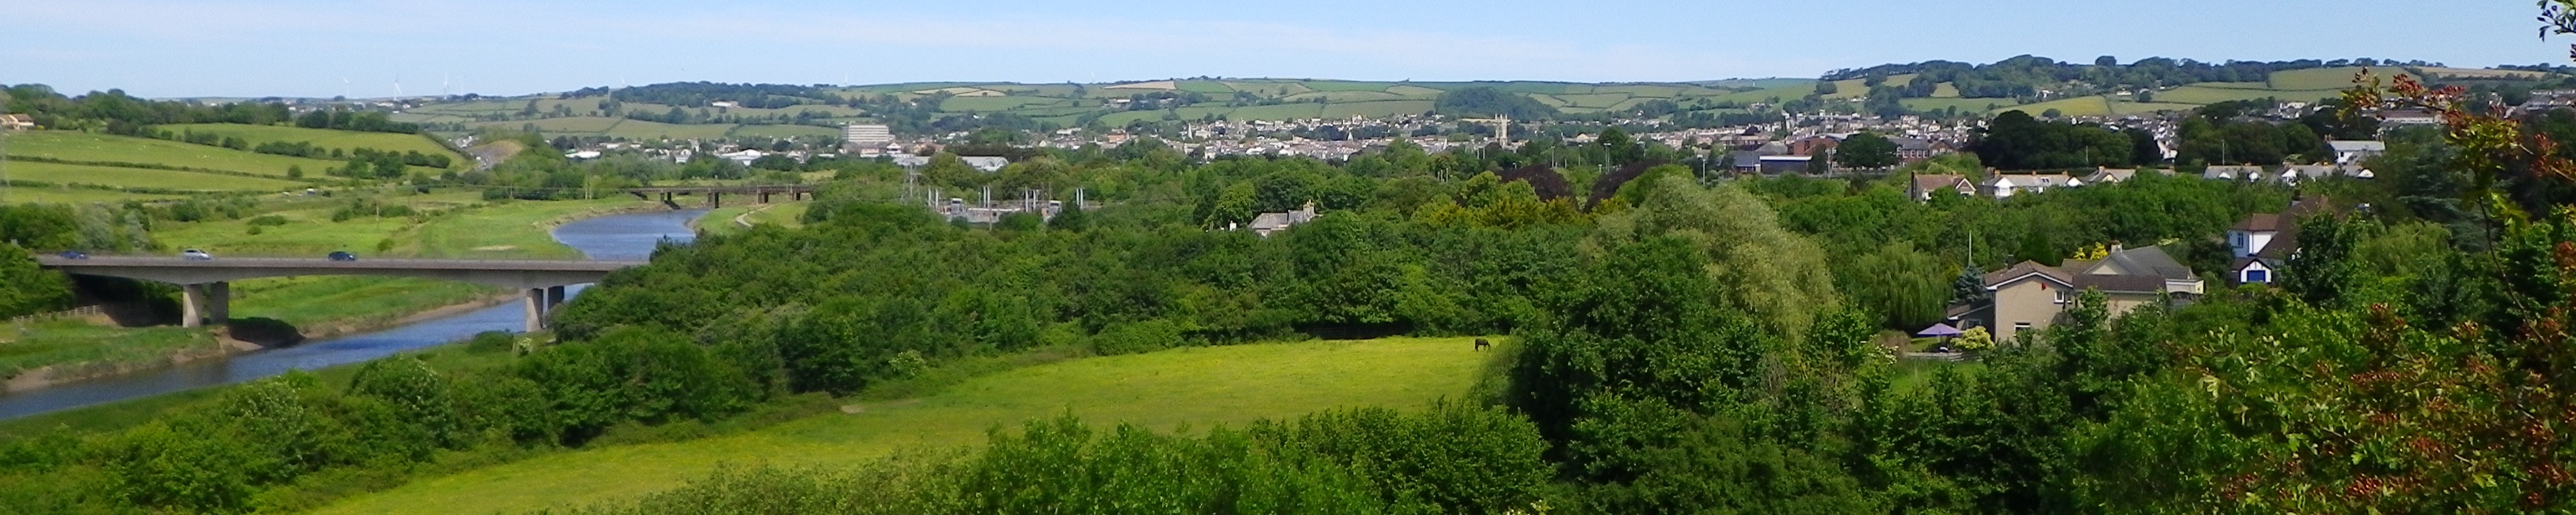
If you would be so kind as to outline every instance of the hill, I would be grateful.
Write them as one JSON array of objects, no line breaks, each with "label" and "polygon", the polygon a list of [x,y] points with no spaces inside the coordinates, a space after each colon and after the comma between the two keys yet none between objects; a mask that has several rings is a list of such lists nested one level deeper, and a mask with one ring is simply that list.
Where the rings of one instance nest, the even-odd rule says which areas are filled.
[{"label": "hill", "polygon": [[1473,352],[1466,338],[1249,345],[1182,349],[1137,355],[1085,359],[1030,367],[967,381],[939,393],[914,399],[854,404],[839,414],[810,417],[746,433],[674,443],[631,445],[560,454],[417,481],[393,490],[354,498],[316,511],[325,514],[491,513],[567,507],[671,489],[724,465],[770,464],[783,466],[841,464],[884,457],[900,451],[981,443],[985,429],[1068,412],[1098,423],[1130,422],[1162,430],[1286,417],[1337,407],[1362,406],[1421,407],[1438,398],[1465,396],[1490,353]]},{"label": "hill", "polygon": [[369,148],[386,151],[446,155],[458,162],[467,162],[465,157],[422,135],[304,128],[288,126],[229,124],[174,124],[157,126],[156,129],[177,132],[193,132],[240,138],[254,145],[271,142],[308,142],[317,148],[350,151],[361,148]]}]

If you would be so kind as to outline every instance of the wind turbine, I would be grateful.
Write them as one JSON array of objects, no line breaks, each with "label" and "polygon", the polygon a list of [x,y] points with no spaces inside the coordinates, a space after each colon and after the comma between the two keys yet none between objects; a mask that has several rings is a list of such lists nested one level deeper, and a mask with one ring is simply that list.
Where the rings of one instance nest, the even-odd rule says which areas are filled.
[{"label": "wind turbine", "polygon": [[450,78],[448,72],[442,72],[442,81],[441,96],[443,97],[452,95],[452,92],[450,88]]},{"label": "wind turbine", "polygon": [[342,98],[347,98],[351,92],[351,81],[345,76],[343,77],[344,87]]},{"label": "wind turbine", "polygon": [[395,96],[398,99],[404,96],[404,93],[399,79],[399,75],[396,74],[393,81],[393,85],[397,93]]}]

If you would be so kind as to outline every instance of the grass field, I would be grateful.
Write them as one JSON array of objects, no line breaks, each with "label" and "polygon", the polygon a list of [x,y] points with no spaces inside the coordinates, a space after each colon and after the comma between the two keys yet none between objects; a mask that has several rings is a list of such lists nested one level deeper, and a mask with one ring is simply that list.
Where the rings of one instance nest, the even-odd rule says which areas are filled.
[{"label": "grass field", "polygon": [[450,151],[443,146],[421,135],[318,129],[284,126],[268,126],[233,124],[179,124],[156,126],[156,129],[178,132],[188,131],[240,138],[255,146],[264,142],[311,142],[315,147],[348,150],[362,148],[399,152],[417,152],[430,155],[445,155],[460,162],[471,162],[467,157]]},{"label": "grass field", "polygon": [[855,413],[814,416],[750,432],[691,441],[612,447],[559,454],[418,481],[393,490],[349,499],[318,511],[327,514],[379,514],[516,512],[629,498],[674,487],[723,465],[767,464],[785,466],[843,464],[880,458],[901,450],[966,446],[981,442],[986,429],[1069,412],[1096,424],[1127,422],[1160,430],[1242,423],[1261,418],[1284,418],[1336,407],[1383,406],[1412,409],[1436,399],[1464,397],[1490,354],[1471,351],[1467,337],[1252,345],[1182,349],[1137,355],[1074,360],[1020,369],[975,379],[917,399],[858,404]]},{"label": "grass field", "polygon": [[[215,345],[212,336],[206,331],[171,327],[126,328],[95,326],[76,320],[62,320],[8,327],[11,332],[0,346],[0,378],[11,377],[27,369],[63,363],[104,362],[135,362],[156,360],[174,351],[191,348],[203,348]],[[115,342],[115,345],[100,345],[102,341]]]},{"label": "grass field", "polygon": [[2070,98],[2003,108],[1995,112],[2018,110],[2034,116],[2039,116],[2052,109],[2059,110],[2062,116],[2100,116],[2112,114],[2108,99],[2098,96]]},{"label": "grass field", "polygon": [[838,136],[842,133],[839,129],[807,125],[788,125],[767,124],[763,125],[743,125],[737,126],[727,134],[738,137],[787,138],[824,136]]},{"label": "grass field", "polygon": [[722,138],[736,126],[728,124],[714,125],[699,124],[679,125],[630,119],[622,121],[604,134],[608,136],[639,140],[678,139],[711,139]]},{"label": "grass field", "polygon": [[62,204],[83,204],[96,203],[119,204],[128,201],[142,201],[146,202],[179,198],[180,196],[121,192],[86,188],[54,187],[24,187],[0,186],[0,204],[37,203]]},{"label": "grass field", "polygon": [[[2364,68],[2354,67],[2324,68],[2275,72],[2269,77],[2268,88],[2280,90],[2333,90],[2349,88],[2355,85],[2353,79],[2356,73],[2361,72]],[[2383,81],[2393,80],[2395,76],[2407,74],[2402,69],[2390,67],[2371,68],[2373,73],[2379,76]]]},{"label": "grass field", "polygon": [[1912,98],[1899,101],[1910,109],[1925,111],[1941,110],[1954,107],[1963,112],[1985,112],[1999,108],[2015,105],[2017,101],[2007,98]]},{"label": "grass field", "polygon": [[309,187],[308,183],[276,179],[166,170],[20,161],[9,163],[6,170],[10,180],[39,181],[57,184],[84,184],[128,188],[148,188],[181,191],[222,192],[234,191],[273,192],[294,190]]},{"label": "grass field", "polygon": [[149,164],[284,177],[290,167],[301,167],[308,175],[319,176],[324,169],[345,164],[339,161],[261,154],[218,147],[155,139],[66,131],[35,131],[6,136],[6,155],[44,158],[67,161]]}]

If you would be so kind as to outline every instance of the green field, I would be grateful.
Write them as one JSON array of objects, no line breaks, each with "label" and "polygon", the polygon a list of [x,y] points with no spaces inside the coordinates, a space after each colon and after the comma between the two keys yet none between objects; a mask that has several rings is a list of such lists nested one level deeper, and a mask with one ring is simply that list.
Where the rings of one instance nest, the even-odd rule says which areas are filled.
[{"label": "green field", "polygon": [[85,204],[96,203],[119,204],[129,201],[140,201],[147,202],[180,198],[174,195],[148,194],[57,186],[53,187],[20,187],[0,185],[0,204],[36,203],[59,204]]},{"label": "green field", "polygon": [[820,415],[749,432],[690,441],[610,447],[559,454],[416,481],[393,490],[348,499],[316,512],[336,514],[488,513],[577,506],[670,489],[723,465],[832,465],[878,459],[903,450],[980,444],[986,429],[1069,413],[1096,424],[1127,422],[1159,430],[1242,423],[1261,418],[1284,418],[1331,408],[1361,406],[1419,408],[1436,399],[1465,397],[1491,353],[1472,352],[1468,337],[1252,345],[1182,349],[1136,355],[1075,360],[1025,368],[974,379],[917,399],[860,403],[844,410],[856,413]]},{"label": "green field", "polygon": [[1899,101],[1910,109],[1921,111],[1942,110],[1955,107],[1961,111],[1970,113],[1985,112],[2004,107],[2015,105],[2017,101],[2007,98],[1912,98]]},{"label": "green field", "polygon": [[2062,116],[2074,117],[2079,116],[2101,116],[2113,114],[2108,98],[2099,96],[2072,98],[2008,107],[1995,111],[1997,112],[2019,110],[2034,116],[2039,116],[2052,109],[2060,111]]},{"label": "green field", "polygon": [[[27,369],[64,363],[109,362],[147,362],[160,360],[171,352],[194,348],[203,349],[215,345],[213,337],[205,331],[172,327],[125,328],[96,326],[77,320],[60,320],[10,328],[13,334],[0,337],[0,377],[12,377]],[[114,345],[101,345],[100,342],[114,342]]]},{"label": "green field", "polygon": [[[2352,78],[2364,68],[2354,67],[2280,71],[2272,73],[2268,82],[2268,88],[2278,90],[2337,90],[2350,88],[2356,85]],[[2393,80],[2395,76],[2407,74],[2403,70],[2391,67],[2371,68],[2371,71],[2384,81]]]},{"label": "green field", "polygon": [[177,124],[154,127],[175,133],[184,132],[207,133],[240,138],[255,146],[264,142],[309,142],[320,148],[348,150],[364,148],[398,152],[416,152],[432,155],[447,155],[458,162],[471,163],[467,157],[450,151],[444,146],[421,135],[317,129],[285,126],[268,126],[233,124]]},{"label": "green field", "polygon": [[730,124],[718,125],[705,125],[701,124],[679,125],[630,119],[622,121],[604,134],[608,136],[639,140],[680,139],[715,139],[724,137],[735,126]]},{"label": "green field", "polygon": [[127,188],[146,188],[177,191],[222,192],[248,191],[253,192],[276,192],[303,189],[310,184],[294,181],[196,172],[20,161],[9,163],[6,170],[11,180],[48,182],[59,185],[82,184]]},{"label": "green field", "polygon": [[324,169],[344,165],[339,161],[261,154],[218,147],[155,139],[65,131],[35,131],[7,136],[5,144],[7,156],[30,157],[77,162],[128,163],[217,170],[239,173],[284,177],[290,167],[300,167],[310,176],[320,176]]},{"label": "green field", "polygon": [[842,134],[840,129],[807,125],[793,125],[765,124],[763,125],[740,125],[731,130],[727,135],[735,137],[784,138],[811,137],[836,137]]}]

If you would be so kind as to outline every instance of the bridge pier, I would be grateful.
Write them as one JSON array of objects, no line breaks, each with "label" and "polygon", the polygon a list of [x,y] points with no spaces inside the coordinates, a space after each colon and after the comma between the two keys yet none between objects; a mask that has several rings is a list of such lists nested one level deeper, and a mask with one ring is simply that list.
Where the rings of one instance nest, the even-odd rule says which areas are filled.
[{"label": "bridge pier", "polygon": [[190,328],[201,327],[209,319],[216,324],[222,324],[229,320],[229,282],[217,282],[182,285],[183,299],[182,327]]},{"label": "bridge pier", "polygon": [[709,209],[719,209],[722,207],[721,202],[721,192],[708,191]]},{"label": "bridge pier", "polygon": [[567,295],[567,286],[552,286],[526,289],[524,303],[527,318],[524,328],[525,332],[535,332],[543,330],[549,325],[548,320],[553,313],[564,301]]}]

